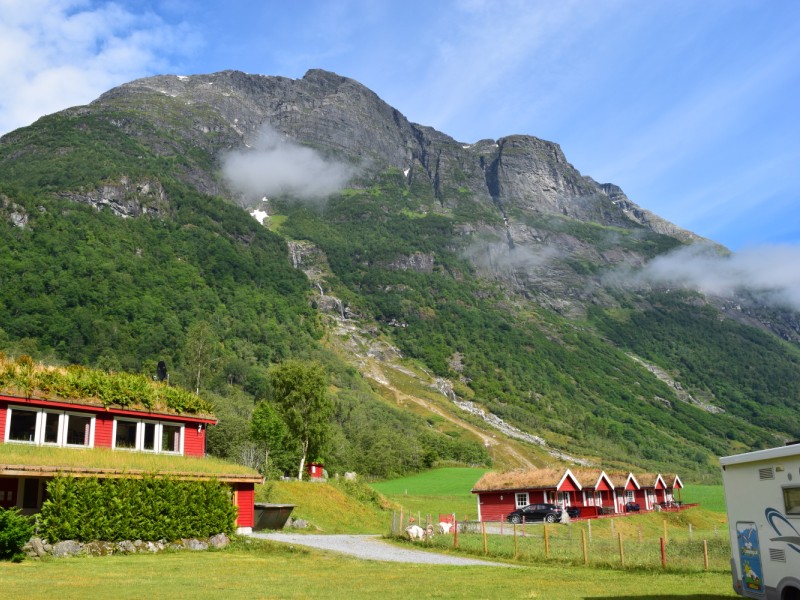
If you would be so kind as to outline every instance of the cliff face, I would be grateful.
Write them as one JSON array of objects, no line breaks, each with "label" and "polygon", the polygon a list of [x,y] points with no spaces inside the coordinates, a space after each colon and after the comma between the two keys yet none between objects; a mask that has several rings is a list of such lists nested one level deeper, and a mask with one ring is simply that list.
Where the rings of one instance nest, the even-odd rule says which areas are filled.
[{"label": "cliff face", "polygon": [[[530,136],[514,135],[495,140],[482,140],[473,144],[459,142],[435,129],[415,124],[359,82],[323,70],[309,70],[301,80],[263,76],[231,71],[186,77],[165,75],[138,80],[107,92],[94,103],[103,108],[136,103],[153,108],[158,129],[169,132],[184,148],[199,145],[216,155],[225,150],[254,144],[261,126],[267,125],[296,141],[376,172],[390,167],[404,171],[409,181],[429,188],[442,207],[453,208],[466,197],[496,208],[508,220],[515,214],[550,214],[621,227],[641,226],[682,239],[697,239],[694,235],[656,217],[627,199],[619,188],[610,184],[601,185],[579,173],[567,160],[558,145]],[[216,184],[203,175],[194,174],[193,183],[205,191],[216,190]],[[192,126],[184,127],[185,118],[174,119],[180,112],[189,117]]]}]

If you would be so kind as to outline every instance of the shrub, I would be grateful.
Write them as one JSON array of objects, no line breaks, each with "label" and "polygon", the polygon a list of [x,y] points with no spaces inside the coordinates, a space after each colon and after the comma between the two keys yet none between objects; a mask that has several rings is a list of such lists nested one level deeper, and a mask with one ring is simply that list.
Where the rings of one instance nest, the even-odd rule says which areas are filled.
[{"label": "shrub", "polygon": [[185,481],[150,476],[139,479],[129,478],[111,479],[56,477],[47,484],[48,499],[42,506],[40,524],[42,536],[53,542],[70,539],[83,542],[99,540],[114,541],[141,539],[151,541],[162,539],[172,540],[190,537],[206,537],[220,533],[230,534],[235,530],[236,507],[232,505],[230,488],[217,481]]},{"label": "shrub", "polygon": [[25,555],[22,551],[22,548],[32,535],[33,529],[30,520],[16,509],[9,509],[7,510],[0,508],[0,559],[5,560],[10,560],[17,562],[23,559]]}]

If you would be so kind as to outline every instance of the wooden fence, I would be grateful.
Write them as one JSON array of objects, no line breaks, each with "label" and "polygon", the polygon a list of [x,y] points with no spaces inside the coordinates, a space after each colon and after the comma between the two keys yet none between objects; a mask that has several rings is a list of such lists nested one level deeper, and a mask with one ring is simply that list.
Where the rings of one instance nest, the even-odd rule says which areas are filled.
[{"label": "wooden fence", "polygon": [[[726,528],[699,529],[689,524],[676,524],[664,519],[660,526],[616,522],[612,520],[585,520],[562,524],[514,524],[499,522],[458,521],[448,536],[437,533],[423,542],[427,546],[475,555],[528,562],[552,561],[567,564],[627,569],[656,568],[669,570],[725,572],[730,568],[730,547]],[[403,520],[394,518],[392,532],[402,536],[409,517],[403,516]],[[412,515],[414,522],[424,528],[430,523],[436,525],[430,515]]]}]

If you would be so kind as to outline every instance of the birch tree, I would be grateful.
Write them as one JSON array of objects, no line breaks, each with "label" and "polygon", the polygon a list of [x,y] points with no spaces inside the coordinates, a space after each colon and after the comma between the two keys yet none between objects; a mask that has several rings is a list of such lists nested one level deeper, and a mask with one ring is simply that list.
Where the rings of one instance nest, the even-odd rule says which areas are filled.
[{"label": "birch tree", "polygon": [[298,479],[302,480],[304,468],[309,453],[317,453],[321,450],[328,435],[330,417],[333,411],[333,403],[327,392],[326,375],[321,365],[315,362],[309,363],[296,360],[290,360],[270,369],[270,380],[275,402],[279,406],[290,435],[296,439],[300,447],[301,455],[298,473]]}]

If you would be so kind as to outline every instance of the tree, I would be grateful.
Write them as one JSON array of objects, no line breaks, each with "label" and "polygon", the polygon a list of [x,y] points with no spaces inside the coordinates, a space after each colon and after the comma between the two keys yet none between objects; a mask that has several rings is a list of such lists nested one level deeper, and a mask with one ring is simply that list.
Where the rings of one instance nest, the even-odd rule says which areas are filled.
[{"label": "tree", "polygon": [[204,321],[200,321],[193,324],[188,330],[185,349],[186,357],[186,364],[191,378],[194,382],[195,392],[199,394],[202,375],[211,371],[214,364],[218,359],[219,351],[219,339],[210,324]]},{"label": "tree", "polygon": [[270,455],[284,447],[287,434],[287,427],[277,410],[269,402],[263,401],[258,404],[253,413],[251,421],[251,439],[263,452],[264,461],[262,470],[263,474],[268,475],[271,466],[270,461]]},{"label": "tree", "polygon": [[326,374],[319,363],[307,363],[295,360],[289,360],[272,368],[270,372],[270,380],[274,398],[280,409],[289,432],[299,443],[301,451],[298,479],[302,479],[304,466],[310,451],[316,453],[320,451],[328,435],[329,419],[333,412],[333,403],[327,392]]}]

